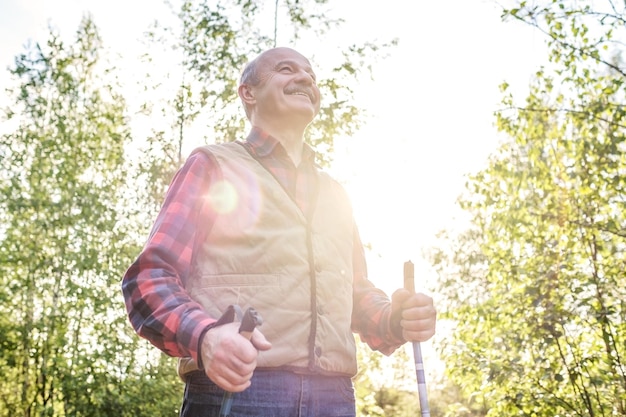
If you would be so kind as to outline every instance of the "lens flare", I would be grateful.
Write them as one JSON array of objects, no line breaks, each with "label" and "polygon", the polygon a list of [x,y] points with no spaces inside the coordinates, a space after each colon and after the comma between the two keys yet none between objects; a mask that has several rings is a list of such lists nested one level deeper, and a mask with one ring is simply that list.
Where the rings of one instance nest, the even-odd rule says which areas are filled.
[{"label": "lens flare", "polygon": [[214,211],[220,214],[227,214],[232,212],[237,206],[239,198],[238,194],[234,186],[229,182],[221,180],[211,186],[208,195],[208,200]]}]

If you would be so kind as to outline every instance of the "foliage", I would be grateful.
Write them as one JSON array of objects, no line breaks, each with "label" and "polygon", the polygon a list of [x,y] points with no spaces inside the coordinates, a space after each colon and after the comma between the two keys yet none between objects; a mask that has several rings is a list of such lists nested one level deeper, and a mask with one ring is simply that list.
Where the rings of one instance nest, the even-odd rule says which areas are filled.
[{"label": "foliage", "polygon": [[[143,114],[154,127],[143,150],[142,172],[151,174],[140,182],[148,184],[147,191],[156,201],[160,201],[174,172],[182,164],[190,148],[207,143],[228,142],[246,137],[246,121],[237,92],[240,73],[246,63],[264,50],[278,45],[279,27],[286,45],[297,45],[298,40],[307,36],[322,40],[334,35],[332,45],[340,45],[337,35],[342,19],[329,17],[333,15],[327,8],[328,0],[295,1],[289,0],[272,2],[233,0],[181,0],[178,7],[172,6],[173,24],[157,22],[148,33],[147,48],[154,52],[146,54],[146,90],[163,91],[161,95],[143,105]],[[308,127],[306,140],[318,150],[319,163],[327,166],[331,161],[335,137],[352,135],[362,121],[362,110],[353,104],[353,89],[361,77],[371,75],[372,64],[396,43],[395,39],[386,43],[367,42],[356,45],[349,45],[335,51],[330,46],[316,56],[309,57],[320,74],[319,86],[323,97],[319,117]],[[315,59],[331,62],[320,68]],[[166,74],[161,69],[165,61],[168,69]],[[156,55],[167,57],[162,60],[157,59]],[[163,84],[166,79],[172,80],[168,85]]]},{"label": "foliage", "polygon": [[[387,357],[378,352],[373,352],[364,343],[358,343],[357,348],[357,357],[359,365],[359,372],[354,378],[354,383],[356,394],[356,416],[369,417],[386,416],[403,417],[416,416],[420,408],[414,364],[405,347],[400,348],[391,355]],[[432,390],[436,385],[428,380],[429,400],[429,405],[432,415],[442,415],[448,398],[443,395],[446,391],[439,389]]]},{"label": "foliage", "polygon": [[[129,397],[127,392],[150,389],[151,374],[137,364],[133,357],[138,342],[130,334],[119,292],[119,278],[137,249],[124,224],[124,205],[120,204],[127,173],[124,167],[124,151],[130,137],[125,115],[125,103],[115,88],[115,79],[109,76],[100,59],[101,41],[92,20],[86,16],[78,29],[76,43],[68,46],[53,29],[45,46],[36,44],[17,58],[11,72],[19,84],[10,92],[16,104],[5,111],[6,117],[17,121],[18,128],[0,138],[0,154],[3,168],[0,175],[0,215],[2,222],[0,233],[0,380],[0,416],[56,415],[62,416],[157,415],[141,412],[140,396]],[[161,392],[165,380],[161,377],[158,382]]]},{"label": "foliage", "polygon": [[[246,62],[264,50],[277,45],[278,27],[286,31],[291,27],[292,33],[284,38],[296,41],[307,34],[319,38],[339,27],[342,19],[331,19],[322,9],[329,0],[293,1],[276,2],[273,11],[259,1],[226,0],[222,1],[183,0],[178,9],[173,10],[176,25],[168,26],[158,22],[148,34],[148,46],[158,50],[146,56],[147,65],[158,55],[166,52],[168,67],[174,74],[167,77],[176,80],[169,91],[171,97],[163,96],[142,105],[147,120],[153,121],[157,112],[171,122],[155,126],[147,140],[139,164],[137,183],[147,185],[138,190],[152,206],[143,212],[153,217],[158,208],[172,176],[185,159],[185,148],[197,146],[203,143],[225,142],[244,138],[246,125],[244,113],[239,101],[237,90],[240,73]],[[360,45],[348,45],[329,68],[320,68],[319,85],[323,99],[320,114],[307,131],[307,141],[319,151],[320,163],[326,166],[331,161],[334,138],[352,134],[361,122],[361,111],[352,102],[353,87],[362,76],[368,75],[377,56],[396,42],[381,45],[371,42]],[[154,78],[155,69],[161,62],[155,60],[145,79],[155,83],[154,88],[163,89],[162,78]],[[363,374],[357,393],[360,401],[369,402],[373,399],[362,387],[370,387]],[[361,368],[369,367],[371,361],[377,363],[376,353],[360,352]],[[361,393],[368,398],[361,401]],[[315,66],[315,57],[309,57]],[[268,19],[269,10],[274,17]],[[282,24],[284,18],[289,25]]]},{"label": "foliage", "polygon": [[[141,111],[155,127],[148,138],[132,137],[127,103],[120,93],[115,70],[101,58],[102,43],[92,18],[86,16],[78,30],[75,44],[66,44],[52,28],[46,45],[33,44],[16,60],[11,72],[18,86],[9,93],[16,103],[5,111],[7,120],[18,123],[16,129],[0,138],[0,283],[0,417],[17,415],[92,416],[177,416],[182,386],[175,373],[174,359],[163,355],[131,332],[119,292],[119,279],[137,253],[173,173],[182,164],[185,147],[196,140],[197,128],[216,142],[242,137],[245,126],[236,95],[236,83],[242,65],[255,54],[277,42],[279,10],[293,27],[292,39],[299,39],[308,32],[322,35],[342,22],[324,17],[325,0],[276,2],[272,37],[253,30],[267,15],[262,2],[231,0],[220,2],[183,1],[176,15],[180,31],[162,31],[160,43],[177,53],[180,59],[169,61],[167,67],[180,69],[173,96],[146,102]],[[370,68],[375,58],[389,45],[369,43],[347,46],[319,85],[326,97],[320,118],[310,127],[307,140],[321,152],[321,163],[329,163],[334,137],[351,134],[360,125],[360,110],[351,103],[352,87]],[[384,398],[381,392],[375,400],[386,411],[402,400],[402,394],[393,393]],[[167,74],[155,72],[144,91],[159,92]],[[137,158],[128,144],[144,143]]]},{"label": "foliage", "polygon": [[489,410],[486,415],[555,416],[626,415],[626,201],[626,150],[625,95],[626,67],[620,58],[626,37],[625,9],[619,10],[613,2],[556,1],[516,2],[516,7],[504,10],[503,16],[529,23],[547,35],[551,65],[538,71],[524,106],[516,106],[511,95],[504,96],[505,109],[496,113],[498,129],[508,136],[485,169],[471,177],[459,205],[471,216],[471,227],[459,236],[450,251],[433,250],[433,260],[441,274],[441,291],[448,301],[445,316],[456,323],[455,333],[442,349],[448,374],[473,408]]},{"label": "foliage", "polygon": [[[199,146],[201,138],[205,143],[226,142],[246,137],[246,122],[237,91],[240,73],[246,63],[264,50],[276,46],[278,29],[293,32],[285,37],[290,45],[307,34],[318,39],[330,34],[342,23],[341,19],[328,18],[329,13],[323,9],[329,0],[292,1],[275,1],[273,11],[261,1],[223,0],[183,0],[175,12],[177,27],[173,28],[157,23],[149,34],[148,41],[152,47],[166,45],[161,52],[169,51],[168,67],[179,72],[171,78],[176,80],[172,90],[172,98],[165,97],[156,108],[172,122],[168,125],[155,128],[149,137],[140,164],[138,183],[147,184],[141,191],[146,193],[146,201],[152,201],[152,214],[157,210],[171,178],[185,158],[184,149],[189,146]],[[361,77],[370,74],[373,63],[388,47],[395,45],[395,40],[386,45],[369,42],[359,45],[349,45],[339,53],[339,59],[335,58],[329,68],[317,68],[315,58],[329,60],[329,56],[309,57],[318,72],[318,83],[322,96],[320,114],[307,130],[306,141],[318,151],[319,163],[327,166],[331,161],[335,137],[352,135],[361,122],[361,110],[352,103],[353,88]],[[154,118],[155,103],[145,103],[144,108],[147,118]],[[376,353],[361,353],[363,368],[366,360],[377,362]],[[367,379],[363,376],[359,379],[367,386]],[[356,395],[365,392],[361,386]],[[268,11],[274,16],[268,20]]]}]

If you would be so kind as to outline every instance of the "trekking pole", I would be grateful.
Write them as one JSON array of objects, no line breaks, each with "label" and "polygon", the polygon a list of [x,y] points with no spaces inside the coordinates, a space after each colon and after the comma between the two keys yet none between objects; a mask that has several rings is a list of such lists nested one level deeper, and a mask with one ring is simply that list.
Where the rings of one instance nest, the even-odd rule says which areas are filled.
[{"label": "trekking pole", "polygon": [[[250,340],[255,327],[262,324],[262,320],[260,316],[253,307],[249,307],[241,319],[241,324],[238,332],[247,339]],[[233,393],[226,391],[224,394],[220,410],[219,417],[229,417],[233,400]]]},{"label": "trekking pole", "polygon": [[[422,417],[430,417],[430,411],[428,403],[426,383],[425,378],[424,367],[420,343],[418,342],[412,342],[417,383],[420,407]],[[410,261],[404,262],[404,288],[413,293],[415,292],[414,279],[414,264]]]}]

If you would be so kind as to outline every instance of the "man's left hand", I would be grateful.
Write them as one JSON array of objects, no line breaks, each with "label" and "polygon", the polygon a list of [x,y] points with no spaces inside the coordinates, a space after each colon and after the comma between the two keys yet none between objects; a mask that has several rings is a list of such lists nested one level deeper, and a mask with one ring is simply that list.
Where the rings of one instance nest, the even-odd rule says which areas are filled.
[{"label": "man's left hand", "polygon": [[405,289],[399,289],[392,294],[392,317],[398,317],[400,320],[400,325],[402,329],[402,336],[406,341],[419,342],[424,342],[431,338],[435,333],[437,312],[432,298],[426,294],[420,293],[412,293]]}]

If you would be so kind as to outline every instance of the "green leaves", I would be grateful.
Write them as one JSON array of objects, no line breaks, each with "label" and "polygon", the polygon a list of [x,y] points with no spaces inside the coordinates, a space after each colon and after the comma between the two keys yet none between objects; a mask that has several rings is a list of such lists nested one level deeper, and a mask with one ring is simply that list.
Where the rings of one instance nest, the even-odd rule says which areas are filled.
[{"label": "green leaves", "polygon": [[496,112],[497,128],[507,136],[484,170],[471,176],[460,205],[472,217],[470,229],[458,236],[450,236],[452,247],[433,258],[441,279],[441,291],[447,301],[445,316],[454,320],[457,329],[442,351],[450,379],[464,388],[468,403],[479,393],[490,415],[621,415],[626,413],[624,298],[626,254],[626,210],[623,181],[626,164],[624,141],[626,127],[623,123],[625,66],[619,57],[624,45],[608,42],[619,33],[626,35],[623,23],[626,11],[612,4],[554,1],[529,6],[523,1],[503,13],[535,27],[545,35],[550,49],[550,65],[538,71],[523,105],[516,106],[513,96],[502,97],[506,109]]},{"label": "green leaves", "polygon": [[[130,136],[125,120],[125,103],[115,90],[116,80],[99,71],[98,64],[100,39],[92,21],[86,17],[80,26],[76,43],[68,46],[52,31],[46,46],[35,45],[18,58],[12,71],[17,83],[12,95],[16,101],[11,117],[19,117],[19,129],[0,138],[0,152],[6,172],[0,179],[0,213],[7,226],[0,235],[0,251],[3,255],[0,278],[4,302],[0,306],[2,334],[8,336],[0,352],[0,374],[5,383],[0,385],[0,415],[108,415],[93,399],[109,385],[94,385],[94,381],[104,377],[113,385],[120,382],[109,376],[118,363],[126,364],[136,342],[120,341],[119,335],[128,333],[118,292],[119,278],[131,260],[125,253],[127,247],[134,243],[127,238],[128,231],[119,226],[124,215],[120,198],[125,179],[124,148]],[[125,358],[106,356],[122,345]]]},{"label": "green leaves", "polygon": [[[296,40],[306,35],[319,37],[332,35],[342,21],[326,11],[327,0],[289,1],[267,4],[229,0],[217,3],[203,0],[186,0],[177,15],[180,28],[157,27],[151,37],[154,45],[162,46],[165,42],[173,53],[169,63],[175,83],[173,96],[165,98],[162,110],[170,125],[153,131],[151,145],[156,152],[159,146],[172,160],[182,161],[190,148],[201,143],[226,142],[245,137],[248,129],[237,92],[240,73],[246,62],[277,43],[297,44]],[[353,100],[353,90],[362,76],[368,76],[374,62],[384,56],[385,51],[397,43],[392,40],[387,43],[364,42],[358,45],[349,45],[338,51],[322,49],[318,55],[331,59],[328,68],[320,68],[320,87],[323,97],[320,117],[308,128],[307,141],[321,152],[321,164],[329,164],[332,157],[333,143],[336,138],[351,135],[361,124],[361,109],[350,104]],[[169,153],[168,144],[175,144],[174,148],[179,152],[178,156]],[[309,57],[317,68],[316,57]]]},{"label": "green leaves", "polygon": [[[160,354],[135,335],[127,321],[118,282],[138,252],[174,172],[182,164],[190,148],[206,142],[230,141],[245,136],[246,124],[236,91],[240,72],[245,62],[281,39],[291,41],[309,32],[319,36],[335,29],[342,19],[326,17],[327,0],[287,1],[272,6],[256,1],[229,0],[222,2],[182,1],[175,29],[155,27],[152,44],[170,52],[164,71],[150,68],[141,97],[151,94],[140,115],[149,117],[150,132],[143,134],[131,130],[129,122],[142,122],[129,111],[113,68],[102,59],[102,41],[91,17],[85,16],[72,43],[67,43],[51,28],[47,41],[31,45],[17,58],[11,71],[16,83],[10,94],[14,101],[4,114],[18,123],[17,128],[0,139],[0,322],[0,417],[16,415],[97,416],[142,416],[177,415],[182,389],[173,360]],[[322,163],[330,163],[335,138],[352,134],[361,123],[361,110],[351,104],[353,91],[361,76],[370,76],[371,66],[395,41],[386,44],[370,43],[347,46],[327,68],[320,86],[325,97],[320,116],[308,131],[307,140],[322,152]],[[386,403],[400,397],[391,392]],[[174,80],[174,89],[168,89],[167,80]],[[159,62],[155,52],[147,61]],[[129,151],[131,141],[140,151]]]}]

